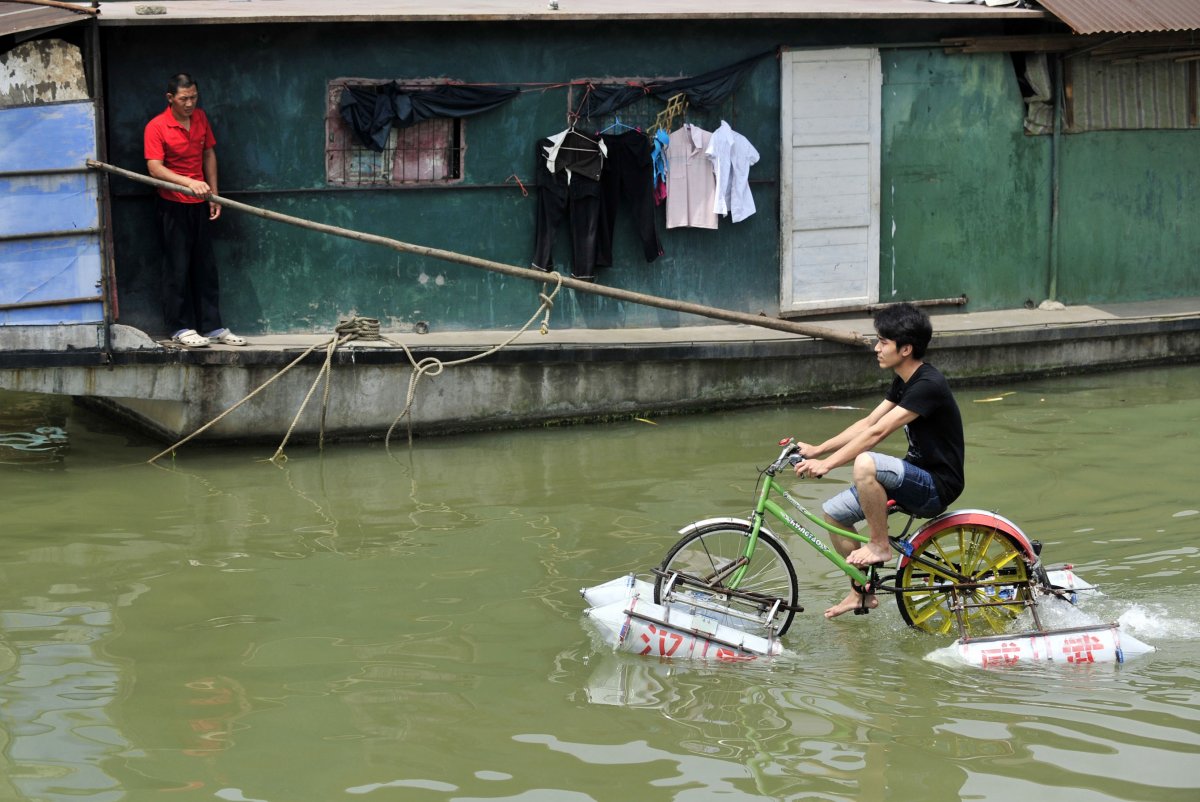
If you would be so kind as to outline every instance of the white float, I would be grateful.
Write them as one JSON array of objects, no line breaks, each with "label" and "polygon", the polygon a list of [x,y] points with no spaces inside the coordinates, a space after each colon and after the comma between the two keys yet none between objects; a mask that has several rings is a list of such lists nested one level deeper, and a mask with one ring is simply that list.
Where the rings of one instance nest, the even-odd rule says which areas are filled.
[{"label": "white float", "polygon": [[779,640],[767,632],[757,634],[737,626],[736,617],[716,615],[679,601],[666,605],[655,604],[653,585],[631,574],[591,588],[582,589],[581,594],[591,606],[584,612],[604,642],[621,651],[644,656],[675,659],[712,660],[726,662],[742,662],[780,655],[783,650]]},{"label": "white float", "polygon": [[[589,606],[584,613],[603,642],[621,652],[672,660],[709,660],[737,662],[776,657],[785,651],[772,631],[736,615],[696,607],[678,599],[664,606],[654,602],[654,585],[632,574],[580,591]],[[948,655],[967,664],[986,668],[1048,662],[1075,665],[1124,662],[1128,657],[1155,651],[1153,647],[1120,630],[1117,623],[1084,623],[1076,625],[959,640],[929,656],[934,660]],[[1080,598],[1099,593],[1096,587],[1078,577],[1070,566],[1047,571],[1050,582],[1064,601],[1074,605]]]},{"label": "white float", "polygon": [[1029,633],[1018,633],[955,641],[951,648],[961,660],[969,664],[986,668],[1046,662],[1079,665],[1102,663],[1123,663],[1128,657],[1154,651],[1154,648],[1121,631],[1116,623],[1110,623]]}]

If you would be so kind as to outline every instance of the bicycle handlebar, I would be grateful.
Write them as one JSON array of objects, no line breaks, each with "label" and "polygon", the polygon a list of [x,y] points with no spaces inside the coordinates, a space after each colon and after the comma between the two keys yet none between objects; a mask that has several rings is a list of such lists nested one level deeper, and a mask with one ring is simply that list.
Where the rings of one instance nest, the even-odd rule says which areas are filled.
[{"label": "bicycle handlebar", "polygon": [[769,470],[772,474],[782,469],[785,464],[793,466],[797,465],[805,459],[799,452],[799,445],[793,438],[789,437],[779,441],[779,445],[783,446],[783,449],[778,457],[771,466]]}]

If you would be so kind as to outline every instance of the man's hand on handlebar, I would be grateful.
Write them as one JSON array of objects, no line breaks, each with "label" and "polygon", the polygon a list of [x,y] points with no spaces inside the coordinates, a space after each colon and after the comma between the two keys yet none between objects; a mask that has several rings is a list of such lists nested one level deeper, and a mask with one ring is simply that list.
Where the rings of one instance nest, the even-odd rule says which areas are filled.
[{"label": "man's hand on handlebar", "polygon": [[833,468],[825,460],[809,459],[804,459],[795,466],[795,473],[798,478],[811,478],[818,479],[826,475]]},{"label": "man's hand on handlebar", "polygon": [[820,478],[827,474],[834,466],[828,465],[825,460],[816,459],[819,453],[814,445],[795,440],[794,444],[796,449],[793,455],[793,461],[797,455],[801,458],[793,462],[797,478]]}]

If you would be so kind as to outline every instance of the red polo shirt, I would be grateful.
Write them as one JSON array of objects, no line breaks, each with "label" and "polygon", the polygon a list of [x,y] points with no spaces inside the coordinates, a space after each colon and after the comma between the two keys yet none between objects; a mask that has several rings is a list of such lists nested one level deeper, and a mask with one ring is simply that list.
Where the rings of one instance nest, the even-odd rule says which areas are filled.
[{"label": "red polo shirt", "polygon": [[[190,128],[186,129],[176,120],[169,107],[147,124],[144,134],[144,155],[146,160],[159,160],[167,168],[180,175],[196,180],[205,180],[203,172],[203,152],[214,147],[216,142],[205,113],[199,108],[195,109],[191,117]],[[202,203],[201,199],[185,193],[162,189],[157,189],[159,195],[168,200],[184,203]]]}]

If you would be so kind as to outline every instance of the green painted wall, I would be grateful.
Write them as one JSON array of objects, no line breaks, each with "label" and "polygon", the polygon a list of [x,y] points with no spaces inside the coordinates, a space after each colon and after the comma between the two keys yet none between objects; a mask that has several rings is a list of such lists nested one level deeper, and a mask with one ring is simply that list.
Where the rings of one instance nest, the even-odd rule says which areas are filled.
[{"label": "green painted wall", "polygon": [[[142,172],[141,135],[145,121],[162,109],[165,77],[177,70],[191,71],[201,82],[202,103],[217,127],[222,193],[240,201],[315,220],[517,265],[530,261],[536,198],[522,195],[511,175],[532,187],[534,141],[565,126],[568,94],[561,88],[532,87],[507,106],[466,121],[466,176],[453,188],[330,189],[324,183],[324,113],[327,82],[335,78],[450,78],[467,82],[550,83],[585,77],[690,75],[712,70],[783,43],[793,46],[881,45],[883,69],[880,300],[969,296],[969,310],[1015,307],[1045,300],[1050,284],[1051,139],[1023,134],[1024,109],[1012,61],[1006,54],[948,55],[939,47],[886,48],[890,43],[927,42],[972,31],[934,24],[722,23],[630,24],[224,25],[102,28],[111,162]],[[355,313],[377,317],[394,330],[425,320],[435,329],[516,328],[537,308],[536,284],[227,213],[216,245],[223,268],[223,307],[228,325],[248,333],[330,330],[339,316]],[[1200,293],[1200,273],[1194,266],[1200,232],[1195,223],[1200,180],[1200,131],[1076,135],[1062,138],[1058,298],[1068,303],[1132,300]],[[617,222],[616,265],[601,273],[601,282],[647,293],[751,312],[778,311],[779,77],[775,58],[762,59],[722,115],[755,144],[763,159],[750,171],[758,213],[739,225],[724,221],[718,231],[666,230],[658,223],[666,255],[647,266],[625,218]],[[122,322],[158,332],[158,253],[146,188],[116,179],[113,214]],[[706,320],[569,292],[554,308],[554,327],[692,326]],[[561,262],[567,258],[569,239],[564,227],[556,250]],[[715,127],[720,117],[699,114],[692,121]]]},{"label": "green painted wall", "polygon": [[[466,120],[466,176],[456,188],[365,190],[326,189],[324,181],[324,109],[327,81],[340,77],[393,78],[446,77],[469,82],[559,82],[591,76],[690,75],[721,67],[774,46],[754,32],[722,37],[710,34],[702,47],[694,37],[663,37],[645,28],[619,39],[592,26],[572,26],[552,38],[525,25],[388,25],[266,26],[198,26],[187,29],[187,53],[222,53],[222,57],[166,59],[153,31],[140,28],[105,29],[112,161],[144,173],[140,139],[145,120],[162,108],[163,83],[174,70],[190,70],[200,81],[203,105],[217,129],[222,193],[251,204],[345,227],[522,266],[531,260],[536,195],[524,196],[510,176],[516,175],[532,190],[535,140],[565,128],[569,96],[564,88],[533,87],[500,109]],[[422,319],[440,329],[515,328],[536,310],[539,285],[229,213],[222,221],[218,252],[223,268],[223,311],[230,326],[247,332],[325,330],[351,311],[376,317],[397,328]],[[616,265],[600,273],[603,282],[642,292],[739,309],[777,310],[778,65],[772,57],[760,61],[728,109],[730,123],[755,143],[763,158],[752,171],[758,214],[741,224],[724,223],[719,231],[665,230],[660,209],[659,229],[666,255],[647,265],[626,218],[617,220]],[[145,190],[122,180],[115,208],[123,316],[157,327],[157,245],[150,230],[151,204]],[[553,326],[605,327],[694,324],[701,319],[569,292],[555,307]],[[564,226],[555,249],[559,262],[569,261],[569,234]]]},{"label": "green painted wall", "polygon": [[[1050,233],[1051,229],[1052,137],[1023,134],[1024,109],[1012,61],[1007,54],[948,55],[939,50],[891,50],[884,53],[880,300],[968,295],[971,309],[1011,308],[1047,299],[1051,284]],[[1132,301],[1200,294],[1200,271],[1195,254],[1200,253],[1200,130],[1102,132],[1061,136],[1059,173],[1060,212],[1056,299],[1068,304]]]},{"label": "green painted wall", "polygon": [[1139,131],[1101,132],[1063,137],[1058,297],[1066,303],[1102,303],[1200,295],[1200,130],[1183,131]]},{"label": "green painted wall", "polygon": [[886,51],[883,55],[880,300],[969,296],[969,309],[1019,307],[1028,299],[1036,303],[1046,298],[1050,207],[1050,139],[1024,136],[1022,125],[1024,108],[1011,59],[1006,54],[948,55],[939,50]]}]

